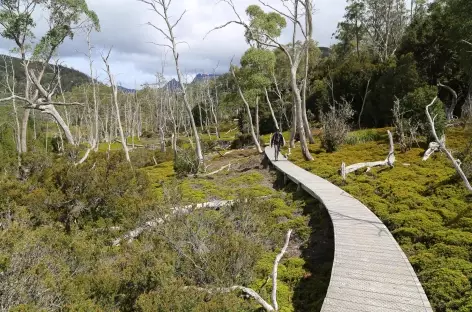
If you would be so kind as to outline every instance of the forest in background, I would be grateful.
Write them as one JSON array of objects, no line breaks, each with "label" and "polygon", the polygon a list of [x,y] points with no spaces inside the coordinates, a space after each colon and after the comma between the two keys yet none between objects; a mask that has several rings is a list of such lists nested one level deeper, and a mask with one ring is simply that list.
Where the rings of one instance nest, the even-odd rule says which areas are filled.
[{"label": "forest in background", "polygon": [[[472,177],[472,17],[472,2],[465,0],[408,1],[396,0],[348,0],[344,18],[334,35],[339,42],[329,48],[319,48],[313,38],[313,3],[309,0],[292,0],[288,11],[280,11],[263,3],[246,8],[247,22],[238,15],[237,5],[230,0],[219,3],[235,14],[230,23],[239,25],[249,45],[239,64],[232,64],[227,73],[190,83],[179,67],[178,44],[168,14],[170,0],[139,1],[145,10],[151,2],[157,20],[150,22],[165,35],[163,43],[172,55],[165,63],[175,63],[179,81],[169,82],[163,69],[156,69],[156,83],[135,92],[121,92],[108,61],[113,49],[101,54],[102,65],[91,63],[95,51],[89,34],[100,29],[99,18],[83,0],[0,1],[0,35],[17,43],[16,58],[4,57],[0,64],[0,232],[0,309],[7,311],[116,311],[257,311],[263,305],[246,290],[253,289],[271,306],[273,261],[283,246],[287,231],[293,230],[289,249],[279,265],[278,303],[281,311],[319,310],[329,279],[332,244],[328,219],[317,203],[289,189],[278,188],[275,176],[261,168],[260,154],[276,126],[283,130],[291,150],[283,151],[297,164],[337,184],[364,202],[385,222],[410,259],[436,311],[470,311],[472,303],[472,223],[470,194],[464,179]],[[57,48],[77,31],[87,32],[90,73],[84,74],[59,66]],[[145,231],[129,243],[113,244],[117,238],[172,213],[176,208],[216,200],[235,200],[234,204],[214,210],[207,209],[178,214],[163,225]],[[393,132],[397,161],[394,168],[389,155],[384,167],[365,174],[339,175],[341,164],[384,159],[388,150],[387,129]],[[44,37],[33,38],[31,30],[36,26],[32,12],[44,8],[52,20]],[[278,39],[289,23],[294,27],[294,41],[287,43]],[[106,69],[108,83],[97,82],[97,70]],[[236,285],[248,288],[222,292],[214,291]],[[433,131],[425,109],[429,104],[434,121]],[[431,158],[422,161],[424,152]]]}]

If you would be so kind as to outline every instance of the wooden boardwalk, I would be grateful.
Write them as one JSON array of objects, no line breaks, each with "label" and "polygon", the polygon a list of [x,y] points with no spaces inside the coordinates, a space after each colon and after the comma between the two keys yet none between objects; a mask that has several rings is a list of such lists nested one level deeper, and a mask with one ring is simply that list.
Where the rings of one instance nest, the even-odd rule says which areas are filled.
[{"label": "wooden boardwalk", "polygon": [[417,312],[433,311],[426,295],[410,263],[400,247],[384,224],[366,206],[338,187],[327,181],[295,165],[280,155],[278,161],[274,161],[274,149],[269,147],[264,150],[271,163],[289,179],[297,184],[314,197],[321,201],[328,211],[333,224],[334,233],[335,249],[331,278],[326,297],[321,312],[354,312],[358,311],[373,312],[396,312],[400,311]]}]

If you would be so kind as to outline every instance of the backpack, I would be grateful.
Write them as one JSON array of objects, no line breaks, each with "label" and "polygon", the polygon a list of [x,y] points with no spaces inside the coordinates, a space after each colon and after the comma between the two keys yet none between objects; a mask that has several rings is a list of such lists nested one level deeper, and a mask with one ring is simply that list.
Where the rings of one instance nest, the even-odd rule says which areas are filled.
[{"label": "backpack", "polygon": [[283,137],[281,133],[275,133],[274,136],[273,141],[274,145],[282,145],[283,143]]}]

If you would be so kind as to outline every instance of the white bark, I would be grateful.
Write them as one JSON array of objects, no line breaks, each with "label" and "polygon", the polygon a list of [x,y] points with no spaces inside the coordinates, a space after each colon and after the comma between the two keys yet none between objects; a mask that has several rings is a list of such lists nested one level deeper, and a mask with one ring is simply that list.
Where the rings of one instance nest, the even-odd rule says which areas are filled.
[{"label": "white bark", "polygon": [[107,56],[107,57],[102,56],[103,62],[105,63],[106,67],[107,74],[109,78],[112,89],[112,100],[115,108],[116,116],[116,121],[118,128],[120,136],[123,149],[125,153],[126,161],[130,162],[129,150],[127,145],[127,141],[123,131],[123,129],[121,121],[120,110],[118,100],[118,93],[116,84],[113,75],[112,75],[108,61],[109,56],[111,52],[111,48]]},{"label": "white bark", "polygon": [[245,106],[248,118],[248,121],[252,138],[253,138],[254,145],[255,144],[258,151],[258,152],[262,154],[263,152],[256,134],[254,128],[253,121],[251,113],[249,104],[246,99],[239,84],[238,80],[233,68],[231,66],[231,72],[234,78],[236,86],[237,86],[238,92]]},{"label": "white bark", "polygon": [[277,301],[277,281],[278,267],[279,263],[286,252],[289,244],[291,233],[292,235],[292,230],[290,229],[287,233],[285,243],[281,251],[276,257],[274,263],[272,274],[272,293],[271,297],[273,306],[275,311],[279,311],[279,307]]},{"label": "white bark", "polygon": [[226,287],[211,288],[193,287],[184,287],[184,289],[192,289],[205,292],[210,294],[221,293],[229,293],[234,291],[238,291],[238,290],[243,292],[254,299],[255,300],[267,311],[277,311],[266,301],[255,291],[249,288],[237,285],[236,286]]},{"label": "white bark", "polygon": [[308,137],[310,144],[315,144],[315,141],[311,131],[307,116],[307,110],[306,106],[307,98],[308,76],[309,74],[310,48],[310,44],[312,37],[313,32],[312,9],[312,0],[305,0],[304,7],[305,5],[305,22],[306,36],[305,40],[307,41],[306,45],[305,58],[305,74],[303,84],[303,96],[302,105],[303,119],[306,135]]},{"label": "white bark", "polygon": [[393,167],[395,162],[394,147],[393,136],[392,134],[389,130],[388,133],[390,146],[389,153],[387,157],[384,161],[368,162],[363,163],[359,163],[348,166],[346,166],[344,162],[342,163],[341,170],[341,174],[344,180],[346,180],[347,174],[351,173],[363,168],[369,168],[367,169],[369,172],[372,167],[382,166],[386,166]]},{"label": "white bark", "polygon": [[[293,11],[289,9],[290,15],[284,14],[276,10],[270,5],[260,1],[264,5],[269,7],[290,20],[293,24],[292,41],[292,47],[291,49],[266,33],[260,34],[254,34],[253,28],[242,20],[236,9],[232,0],[224,0],[231,8],[238,19],[238,20],[228,22],[221,26],[216,27],[209,32],[216,30],[221,29],[231,24],[237,24],[242,26],[246,29],[246,33],[250,41],[255,42],[261,46],[269,48],[280,48],[287,57],[290,65],[290,76],[292,93],[297,110],[296,119],[298,124],[297,127],[300,138],[302,152],[306,160],[313,160],[313,158],[309,151],[306,139],[305,129],[303,120],[302,103],[300,88],[297,83],[297,74],[303,52],[306,50],[306,45],[309,44],[309,39],[306,38],[306,34],[298,19],[301,17],[299,6],[302,0],[293,0]],[[305,36],[306,40],[301,48],[297,49],[296,43],[297,31],[298,27]]]},{"label": "white bark", "polygon": [[442,82],[438,82],[438,86],[443,88],[447,90],[452,96],[452,102],[450,106],[448,107],[446,107],[446,117],[448,121],[451,121],[454,117],[454,111],[457,104],[458,98],[458,96],[456,92],[450,87],[441,83]]},{"label": "white bark", "polygon": [[460,166],[460,162],[454,158],[451,152],[447,149],[445,141],[440,140],[437,134],[435,127],[435,117],[431,116],[429,109],[436,102],[437,96],[426,108],[426,112],[433,136],[439,146],[441,151],[443,151],[452,163],[457,172],[463,181],[467,189],[472,193],[472,186],[469,181],[467,177]]},{"label": "white bark", "polygon": [[[429,159],[433,154],[440,151],[441,150],[440,145],[439,143],[435,142],[430,142],[428,148],[425,152],[422,160],[425,161]],[[445,135],[443,135],[440,140],[443,143],[445,143],[446,137],[445,139]]]},{"label": "white bark", "polygon": [[154,12],[160,16],[167,26],[167,32],[160,28],[149,22],[148,24],[161,33],[167,39],[170,44],[158,44],[158,45],[170,48],[173,54],[177,74],[180,86],[181,86],[185,108],[187,112],[195,142],[196,150],[196,155],[200,165],[203,165],[204,158],[199,135],[192,112],[192,108],[190,105],[187,95],[186,88],[179,63],[179,54],[177,50],[177,45],[182,42],[177,42],[174,33],[174,29],[179,23],[186,12],[186,11],[183,12],[175,23],[171,25],[168,12],[171,1],[167,0],[137,0],[148,5],[149,5]]},{"label": "white bark", "polygon": [[144,231],[152,229],[162,224],[168,220],[173,216],[181,214],[187,214],[196,210],[201,209],[217,209],[231,205],[235,202],[230,200],[226,201],[222,201],[218,200],[218,201],[209,202],[195,205],[189,205],[181,207],[175,207],[171,209],[170,214],[167,214],[160,218],[157,218],[146,222],[142,225],[128,232],[121,237],[114,240],[112,244],[114,246],[119,246],[122,241],[126,241],[130,243],[141,235]]},{"label": "white bark", "polygon": [[273,117],[274,125],[275,125],[276,129],[280,129],[279,126],[278,122],[273,109],[268,93],[267,88],[264,88],[265,93],[267,102],[271,113],[272,119]]}]

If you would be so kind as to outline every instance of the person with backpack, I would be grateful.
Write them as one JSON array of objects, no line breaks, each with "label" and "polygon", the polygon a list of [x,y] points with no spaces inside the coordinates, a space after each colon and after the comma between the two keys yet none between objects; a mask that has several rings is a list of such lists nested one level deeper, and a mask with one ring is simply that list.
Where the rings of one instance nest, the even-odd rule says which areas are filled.
[{"label": "person with backpack", "polygon": [[271,139],[271,148],[274,148],[275,146],[275,161],[278,161],[278,159],[281,147],[284,146],[285,146],[285,140],[279,129],[277,128]]}]

